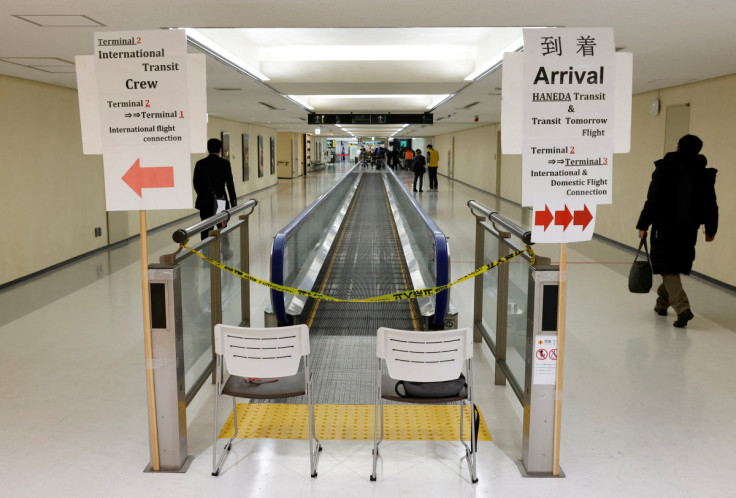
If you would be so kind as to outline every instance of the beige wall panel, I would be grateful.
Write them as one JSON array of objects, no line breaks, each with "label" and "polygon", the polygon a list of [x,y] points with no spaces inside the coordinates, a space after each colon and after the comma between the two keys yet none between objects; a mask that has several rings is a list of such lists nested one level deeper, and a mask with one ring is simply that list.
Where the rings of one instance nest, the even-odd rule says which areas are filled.
[{"label": "beige wall panel", "polygon": [[[277,135],[277,176],[280,178],[292,178],[292,139],[295,134],[280,132]],[[283,162],[278,165],[278,161]]]},{"label": "beige wall panel", "polygon": [[452,138],[451,134],[436,136],[433,142],[433,147],[437,150],[439,155],[438,170],[438,174],[442,175],[449,176],[449,172],[448,159],[451,160]]},{"label": "beige wall panel", "polygon": [[[102,156],[84,156],[82,152],[81,131],[76,91],[69,89],[0,75],[0,131],[3,159],[0,165],[0,199],[2,197],[4,237],[0,238],[0,284],[8,282],[105,245],[107,240]],[[103,227],[103,237],[94,237],[94,227]]]},{"label": "beige wall panel", "polygon": [[497,125],[489,125],[435,137],[434,142],[439,153],[439,174],[448,175],[448,159],[447,152],[452,148],[452,137],[455,137],[455,164],[454,179],[490,192],[495,192],[495,173],[496,135]]},{"label": "beige wall panel", "polygon": [[521,195],[522,191],[522,162],[520,154],[503,154],[501,160],[501,198],[520,204],[522,199]]}]

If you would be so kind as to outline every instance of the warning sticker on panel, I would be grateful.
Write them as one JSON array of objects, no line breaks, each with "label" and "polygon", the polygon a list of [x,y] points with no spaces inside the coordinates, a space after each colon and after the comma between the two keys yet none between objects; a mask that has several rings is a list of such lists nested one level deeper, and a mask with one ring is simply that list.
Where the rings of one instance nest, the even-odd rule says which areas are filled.
[{"label": "warning sticker on panel", "polygon": [[532,383],[535,385],[553,385],[556,383],[557,361],[557,337],[553,336],[540,335],[535,337],[534,349],[533,372]]}]

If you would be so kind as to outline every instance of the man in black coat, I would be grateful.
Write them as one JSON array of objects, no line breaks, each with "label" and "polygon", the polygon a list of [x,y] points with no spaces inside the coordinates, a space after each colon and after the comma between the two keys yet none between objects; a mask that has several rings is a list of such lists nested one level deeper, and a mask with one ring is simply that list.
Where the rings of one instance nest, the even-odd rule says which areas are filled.
[{"label": "man in black coat", "polygon": [[671,305],[677,314],[677,320],[672,324],[676,327],[684,327],[693,317],[688,299],[681,282],[680,274],[689,274],[695,257],[695,247],[699,225],[705,225],[705,242],[713,242],[718,226],[718,209],[715,190],[716,169],[706,167],[707,161],[705,156],[699,154],[703,143],[699,138],[693,135],[686,135],[679,140],[676,152],[666,154],[664,158],[656,161],[646,200],[637,225],[641,238],[645,237],[651,224],[651,260],[654,274],[662,274],[663,282],[657,290],[658,298],[654,309],[660,315],[665,316]]},{"label": "man in black coat", "polygon": [[422,154],[420,149],[417,149],[412,163],[413,170],[415,174],[414,178],[413,187],[413,191],[417,193],[417,180],[419,180],[419,192],[423,192],[423,176],[426,171],[425,165],[426,161]]},{"label": "man in black coat", "polygon": [[[208,156],[200,160],[196,163],[193,175],[193,185],[197,195],[195,206],[200,212],[200,218],[203,220],[215,215],[215,198],[225,200],[227,209],[237,204],[237,197],[235,191],[230,162],[220,157],[222,150],[222,141],[214,138],[207,141]],[[201,233],[202,240],[206,239],[209,229]],[[226,199],[225,186],[229,195],[229,204]]]}]

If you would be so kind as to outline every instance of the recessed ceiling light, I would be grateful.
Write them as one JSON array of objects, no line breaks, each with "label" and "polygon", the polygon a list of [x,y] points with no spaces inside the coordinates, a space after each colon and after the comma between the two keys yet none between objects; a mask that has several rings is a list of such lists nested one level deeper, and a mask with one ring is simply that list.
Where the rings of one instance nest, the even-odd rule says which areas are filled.
[{"label": "recessed ceiling light", "polygon": [[14,15],[12,16],[40,27],[104,27],[105,25],[85,15]]}]

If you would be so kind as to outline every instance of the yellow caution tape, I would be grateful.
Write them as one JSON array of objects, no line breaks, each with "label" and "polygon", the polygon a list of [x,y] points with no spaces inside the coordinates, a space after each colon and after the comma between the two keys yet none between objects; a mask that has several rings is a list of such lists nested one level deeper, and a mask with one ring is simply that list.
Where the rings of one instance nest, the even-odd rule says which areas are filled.
[{"label": "yellow caution tape", "polygon": [[457,284],[482,274],[494,268],[515,258],[524,252],[531,252],[531,248],[517,251],[502,258],[477,269],[453,282],[439,287],[410,290],[367,298],[353,299],[341,299],[315,292],[288,287],[259,279],[242,271],[230,267],[207,257],[201,253],[187,246],[187,240],[180,246],[197,255],[211,264],[227,272],[253,282],[285,293],[311,297],[317,299],[335,302],[390,302],[429,296],[442,292]]}]

